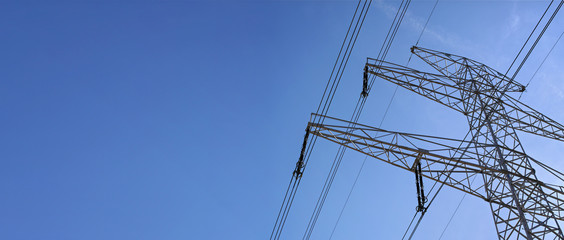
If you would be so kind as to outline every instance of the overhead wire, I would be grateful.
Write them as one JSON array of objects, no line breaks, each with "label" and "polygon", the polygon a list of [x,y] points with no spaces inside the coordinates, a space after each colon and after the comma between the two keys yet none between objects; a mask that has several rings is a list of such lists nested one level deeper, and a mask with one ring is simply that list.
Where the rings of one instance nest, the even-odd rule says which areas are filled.
[{"label": "overhead wire", "polygon": [[544,34],[547,28],[548,28],[552,21],[559,11],[561,7],[564,3],[564,0],[560,2],[560,3],[557,7],[541,32],[534,43],[529,50],[527,54],[511,78],[511,79],[515,79],[516,76],[519,72],[523,66],[538,43]]},{"label": "overhead wire", "polygon": [[[459,202],[457,206],[449,219],[449,220],[445,226],[439,237],[439,240],[442,239],[442,238],[448,227],[452,221],[455,215],[459,209],[463,201],[467,195],[468,194],[464,193],[463,196]],[[471,186],[472,184],[476,178],[477,174],[476,176],[475,174],[470,184]]]},{"label": "overhead wire", "polygon": [[551,0],[551,1],[540,18],[531,32],[523,45],[517,54],[507,70],[505,74],[506,75],[507,75],[519,57],[521,53],[526,46],[528,42],[534,33],[544,17],[552,5],[554,1],[555,0]]},{"label": "overhead wire", "polygon": [[[309,239],[311,236],[316,223],[328,194],[328,193],[344,155],[346,148],[340,146],[338,152],[334,161],[334,166],[331,170],[326,181],[327,187],[323,189],[321,194],[315,209],[309,224],[303,239]],[[386,42],[381,49],[379,56],[384,57],[387,53],[396,34],[399,27],[399,23],[402,21],[408,6],[409,6],[410,1],[402,1],[395,18],[391,28],[388,32]],[[352,127],[357,122],[365,102],[367,99],[361,96],[357,102],[349,127]]]},{"label": "overhead wire", "polygon": [[[339,223],[343,213],[350,199],[350,197],[357,183],[359,177],[365,165],[368,156],[365,156],[361,165],[358,171],[354,181],[349,192],[337,219],[335,223],[330,236],[329,239],[333,239],[332,238]],[[388,113],[392,103],[396,95],[399,86],[396,86],[394,91],[389,101],[382,118],[377,128],[381,128],[385,119],[386,119]],[[436,1],[426,21],[416,42],[415,46],[417,46],[422,36],[425,31],[430,19],[434,12],[439,1],[440,0],[436,0]],[[410,63],[413,53],[411,53],[406,65],[406,67]]]},{"label": "overhead wire", "polygon": [[[419,226],[424,216],[425,216],[426,210],[420,212],[416,212],[411,222],[403,236],[402,240],[404,239],[413,222],[417,215],[419,215],[419,218],[416,224],[411,231],[408,240],[411,240]],[[444,186],[446,181],[442,181],[430,200],[425,208],[428,209],[434,201]],[[469,131],[463,139],[463,140],[453,154],[455,157],[459,150],[463,150],[459,156],[464,156],[469,148],[462,149],[462,144],[464,144],[466,139],[470,133]],[[460,157],[453,165],[452,170],[448,170],[449,165],[445,166],[443,172],[447,172],[445,179],[448,179],[453,172],[455,167],[462,158]],[[429,193],[432,193],[435,187],[439,182],[435,181],[432,187],[429,191]],[[473,138],[468,142],[474,142],[475,135],[471,137]],[[452,158],[455,159],[457,158]]]},{"label": "overhead wire", "polygon": [[[318,198],[316,205],[307,226],[302,239],[309,239],[313,232],[313,230],[321,212],[321,210],[324,204],[340,164],[342,157],[344,154],[344,150],[341,145],[333,162],[329,173],[326,179],[320,195]],[[362,18],[358,32],[354,39],[353,46],[357,38],[365,18],[372,1],[370,0]],[[345,62],[345,66],[348,61],[350,56],[350,52]],[[342,71],[339,76],[339,81],[343,74]],[[333,99],[334,95],[330,98],[330,103]],[[358,107],[358,102],[355,110],[355,112]]]},{"label": "overhead wire", "polygon": [[[294,173],[291,178],[280,209],[271,234],[270,239],[279,239],[281,234],[297,191],[299,185],[301,181],[301,174],[298,178]],[[319,105],[316,112],[317,114],[323,105],[322,113],[326,113],[329,108],[327,101],[330,95],[334,94],[338,84],[335,77],[333,78],[335,71],[337,65],[341,67],[337,70],[340,71],[342,64],[340,65],[338,63],[343,61],[341,55],[346,42],[354,34],[354,30],[352,35],[350,31],[355,21],[360,6],[363,0],[359,0],[348,28],[334,65],[325,88]],[[304,170],[317,136],[312,136],[312,141],[308,142],[306,153],[306,163],[303,167]],[[350,45],[350,41],[343,55],[346,55]],[[320,120],[314,118],[314,122]],[[330,92],[327,92],[328,88]]]},{"label": "overhead wire", "polygon": [[[434,5],[423,27],[422,31],[421,31],[417,40],[415,46],[418,46],[419,43],[425,30],[426,29],[429,22],[439,2],[439,0],[436,0]],[[413,55],[413,53],[411,53],[407,63],[406,66],[409,65],[410,62]]]},{"label": "overhead wire", "polygon": [[562,181],[564,181],[564,173],[561,172],[539,161],[535,159],[531,158],[528,158],[532,161],[538,165],[542,168],[544,169],[552,175],[556,177]]},{"label": "overhead wire", "polygon": [[[543,60],[534,73],[525,86],[525,89],[527,89],[527,88],[540,69],[543,65],[547,59],[550,54],[551,54],[555,47],[558,43],[564,34],[564,32],[562,32],[557,40],[553,45],[552,47]],[[521,92],[519,97],[518,99],[519,101],[524,92]]]},{"label": "overhead wire", "polygon": [[[357,22],[353,31],[353,37],[349,38],[349,43],[341,60],[341,63],[337,72],[335,79],[333,79],[333,83],[330,92],[327,96],[324,107],[322,110],[322,114],[325,115],[328,110],[331,103],[333,99],[335,91],[339,83],[343,73],[344,68],[345,68],[357,38],[361,27],[365,19],[367,10],[371,3],[370,1],[364,12],[367,0],[365,3],[357,20]],[[285,209],[282,213],[282,220],[277,221],[278,226],[281,226],[274,236],[274,240],[275,239],[279,238],[282,228],[287,218],[287,214],[295,196],[295,192],[297,191],[297,187],[301,181],[301,177],[295,179],[294,185],[291,189],[290,198],[288,196],[285,208],[283,202],[283,208]],[[314,136],[307,146],[304,168],[307,164],[310,155],[316,140],[316,136]],[[324,117],[316,120],[314,115],[314,122],[323,123]],[[294,182],[294,177],[290,180]],[[355,17],[357,12],[355,11]],[[355,18],[353,15],[353,21]],[[359,27],[359,21],[361,22]],[[319,115],[318,113],[315,114]]]},{"label": "overhead wire", "polygon": [[[308,239],[311,235],[320,213],[328,193],[331,185],[335,177],[337,170],[344,155],[346,149],[340,146],[339,150],[334,161],[335,167],[330,172],[327,181],[327,186],[324,190],[320,196],[319,203],[321,204],[316,205],[316,209],[310,220],[312,224],[308,224],[308,228],[305,235],[304,234],[304,239]],[[349,127],[352,127],[358,119],[364,105],[366,99],[359,97],[359,101],[358,101],[353,114],[351,121],[352,122]],[[407,3],[402,2],[399,8],[403,10],[400,15],[396,14],[396,17],[394,18],[394,22],[401,22],[410,1],[407,1]],[[397,32],[397,25],[395,25],[395,28],[392,28],[388,31],[387,38],[389,40],[393,38]],[[390,43],[389,41],[386,48],[380,50],[384,50],[379,53],[380,56],[384,56],[389,49]]]}]

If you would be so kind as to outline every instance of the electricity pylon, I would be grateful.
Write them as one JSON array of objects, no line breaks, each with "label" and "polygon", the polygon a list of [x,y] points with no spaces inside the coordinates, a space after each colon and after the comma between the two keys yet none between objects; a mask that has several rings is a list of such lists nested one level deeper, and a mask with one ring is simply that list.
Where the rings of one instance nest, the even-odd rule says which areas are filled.
[{"label": "electricity pylon", "polygon": [[[470,128],[468,136],[469,140],[461,140],[389,131],[325,116],[326,120],[321,124],[309,122],[308,127],[309,133],[334,142],[372,157],[483,199],[489,203],[499,239],[564,239],[559,222],[564,220],[564,187],[544,183],[538,180],[530,162],[537,163],[553,171],[553,169],[537,161],[526,154],[515,131],[518,130],[564,142],[564,126],[509,96],[505,93],[524,91],[525,87],[482,63],[460,56],[417,47],[413,47],[410,51],[437,70],[439,74],[423,72],[387,62],[368,58],[365,69],[365,79],[369,74],[381,78],[440,103],[465,115]],[[471,181],[476,176],[481,176],[483,181]]]}]

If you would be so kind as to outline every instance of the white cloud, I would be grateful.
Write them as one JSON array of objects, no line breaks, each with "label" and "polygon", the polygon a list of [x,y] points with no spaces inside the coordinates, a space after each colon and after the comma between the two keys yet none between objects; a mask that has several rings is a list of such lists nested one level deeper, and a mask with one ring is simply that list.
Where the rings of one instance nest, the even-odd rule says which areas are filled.
[{"label": "white cloud", "polygon": [[515,3],[514,2],[509,18],[508,17],[509,24],[509,28],[506,29],[510,30],[505,33],[506,37],[508,37],[513,33],[519,30],[521,25],[521,18],[517,12]]},{"label": "white cloud", "polygon": [[[429,42],[437,42],[445,46],[444,49],[457,49],[458,52],[476,52],[480,50],[479,46],[474,43],[455,34],[439,29],[435,29],[430,26],[433,21],[433,17],[426,27],[422,37],[422,39],[432,40]],[[412,31],[417,32],[417,36],[423,29],[427,20],[427,17],[424,18],[414,15],[408,10],[403,19],[402,26],[406,26]],[[389,19],[394,19],[398,8],[389,4],[382,0],[378,0],[376,5]]]},{"label": "white cloud", "polygon": [[519,29],[520,21],[520,17],[513,11],[511,16],[510,17],[510,28],[512,32],[513,32]]}]

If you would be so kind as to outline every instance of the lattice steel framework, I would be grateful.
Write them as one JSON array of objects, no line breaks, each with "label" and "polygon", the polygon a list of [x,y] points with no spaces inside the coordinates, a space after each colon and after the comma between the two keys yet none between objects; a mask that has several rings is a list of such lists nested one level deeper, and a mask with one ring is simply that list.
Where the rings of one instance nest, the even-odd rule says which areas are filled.
[{"label": "lattice steel framework", "polygon": [[[564,187],[543,183],[537,179],[531,161],[538,162],[525,153],[515,130],[519,130],[564,142],[564,126],[505,94],[509,92],[524,92],[524,86],[483,64],[464,57],[423,48],[413,47],[411,51],[438,71],[438,74],[423,72],[387,62],[369,58],[365,70],[369,74],[379,77],[435,101],[464,114],[470,127],[469,140],[461,140],[389,131],[325,116],[327,120],[322,124],[309,123],[309,132],[400,168],[414,172],[417,165],[421,165],[421,174],[425,177],[465,192],[489,202],[499,239],[564,239],[559,223],[564,219]],[[474,176],[481,176],[483,181],[470,182]]]}]

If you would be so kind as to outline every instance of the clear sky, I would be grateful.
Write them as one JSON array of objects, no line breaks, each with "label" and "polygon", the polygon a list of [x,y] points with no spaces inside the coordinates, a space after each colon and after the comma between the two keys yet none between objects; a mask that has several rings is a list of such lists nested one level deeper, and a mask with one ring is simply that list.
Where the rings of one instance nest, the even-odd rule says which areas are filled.
[{"label": "clear sky", "polygon": [[[315,111],[355,6],[356,1],[0,1],[0,239],[265,239],[269,236],[298,156],[309,113]],[[439,3],[419,46],[470,57],[504,73],[548,3],[544,1],[443,1]],[[377,161],[368,160],[333,239],[400,239],[415,210],[416,196],[413,175]],[[362,86],[362,70],[366,57],[376,56],[400,1],[374,1],[329,114],[341,118],[349,118]],[[468,128],[462,115],[400,88],[382,128],[393,130],[458,138],[463,137]],[[321,140],[316,146],[283,234],[282,239],[298,239],[302,235],[337,147]],[[564,122],[563,42],[553,51],[521,100],[560,122]],[[468,196],[442,239],[495,239],[495,231],[488,204]],[[313,235],[313,239],[327,239],[364,157],[348,151]],[[414,44],[435,1],[413,1],[386,60],[405,65],[409,56],[409,47]],[[445,189],[424,219],[414,239],[437,239],[462,196],[461,192]],[[563,143],[518,133],[530,155],[563,171]],[[526,84],[564,28],[564,20],[561,14],[555,19],[516,81]],[[370,96],[360,122],[378,125],[394,89],[390,83],[378,80]],[[411,67],[424,68],[421,60],[412,59]]]}]

